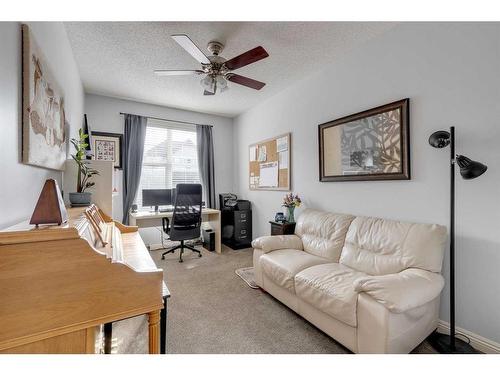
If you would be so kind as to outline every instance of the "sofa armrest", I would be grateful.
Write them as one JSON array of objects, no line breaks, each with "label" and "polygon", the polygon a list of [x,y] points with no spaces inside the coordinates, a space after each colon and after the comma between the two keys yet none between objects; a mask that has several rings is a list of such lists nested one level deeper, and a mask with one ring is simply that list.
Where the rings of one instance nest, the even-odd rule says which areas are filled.
[{"label": "sofa armrest", "polygon": [[356,291],[366,293],[383,305],[392,312],[399,313],[421,306],[435,299],[441,292],[444,286],[444,278],[439,274],[415,268],[410,268],[396,274],[364,277],[355,281],[354,286]]},{"label": "sofa armrest", "polygon": [[303,250],[303,244],[301,238],[296,235],[281,235],[277,236],[266,236],[260,237],[252,241],[252,247],[261,250],[265,253],[275,250],[286,249],[292,249]]}]

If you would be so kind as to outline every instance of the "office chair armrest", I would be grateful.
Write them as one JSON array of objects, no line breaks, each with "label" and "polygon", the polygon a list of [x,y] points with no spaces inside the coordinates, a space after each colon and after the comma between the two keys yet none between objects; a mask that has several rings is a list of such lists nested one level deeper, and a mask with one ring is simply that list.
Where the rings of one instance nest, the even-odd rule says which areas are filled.
[{"label": "office chair armrest", "polygon": [[162,218],[162,223],[163,231],[166,233],[168,233],[170,228],[169,227],[169,218],[165,217]]}]

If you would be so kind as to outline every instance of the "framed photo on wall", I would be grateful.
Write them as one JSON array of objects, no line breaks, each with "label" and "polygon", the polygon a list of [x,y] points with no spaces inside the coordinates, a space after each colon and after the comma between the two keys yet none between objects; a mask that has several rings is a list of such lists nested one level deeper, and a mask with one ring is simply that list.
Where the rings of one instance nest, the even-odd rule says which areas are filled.
[{"label": "framed photo on wall", "polygon": [[409,107],[409,98],[401,100],[331,121],[318,126],[319,149],[319,175],[320,181],[355,181],[378,180],[407,180],[411,178],[410,172]]},{"label": "framed photo on wall", "polygon": [[92,131],[91,136],[91,147],[93,155],[93,159],[98,160],[102,160],[113,161],[116,169],[122,169],[122,134],[114,133],[100,132]]}]

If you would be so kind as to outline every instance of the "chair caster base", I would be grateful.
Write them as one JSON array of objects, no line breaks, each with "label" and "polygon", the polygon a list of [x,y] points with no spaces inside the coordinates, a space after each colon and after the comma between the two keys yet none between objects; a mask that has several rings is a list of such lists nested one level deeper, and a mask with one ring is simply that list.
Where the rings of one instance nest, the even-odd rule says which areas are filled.
[{"label": "chair caster base", "polygon": [[202,257],[201,251],[196,249],[192,246],[188,245],[185,245],[181,240],[181,244],[174,247],[163,253],[161,257],[162,260],[165,260],[165,255],[171,253],[175,253],[175,250],[180,249],[180,256],[179,263],[183,263],[185,261],[181,258],[184,254],[184,249],[189,249],[194,252],[198,253],[198,257]]}]

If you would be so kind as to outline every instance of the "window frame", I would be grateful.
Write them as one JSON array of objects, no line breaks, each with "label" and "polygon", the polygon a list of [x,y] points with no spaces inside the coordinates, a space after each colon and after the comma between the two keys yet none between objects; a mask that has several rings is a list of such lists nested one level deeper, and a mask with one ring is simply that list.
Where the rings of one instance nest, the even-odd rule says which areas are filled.
[{"label": "window frame", "polygon": [[[201,183],[201,178],[199,168],[199,164],[197,152],[196,125],[180,124],[166,120],[152,119],[148,119],[146,126],[147,127],[146,132],[148,132],[148,128],[154,128],[165,129],[167,133],[166,140],[168,144],[166,148],[167,155],[164,162],[145,161],[146,159],[146,149],[144,149],[143,160],[141,166],[141,180],[139,183],[138,190],[133,203],[137,204],[139,209],[145,209],[150,206],[142,206],[142,189],[144,173],[144,168],[147,167],[153,168],[160,167],[165,170],[165,179],[163,187],[159,187],[159,189],[164,189],[175,188],[176,185],[174,177],[175,169],[175,159],[179,158],[179,156],[174,156],[173,147],[172,131],[180,131],[192,133],[194,134],[195,157],[194,158],[195,162],[193,166],[192,170],[196,172],[196,181],[194,182],[191,180],[187,183]],[[183,170],[184,174],[187,175],[187,170]],[[185,159],[193,160],[193,158],[182,158]],[[169,182],[170,182],[171,187],[167,187]]]}]

